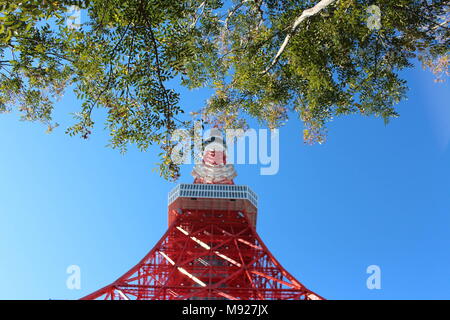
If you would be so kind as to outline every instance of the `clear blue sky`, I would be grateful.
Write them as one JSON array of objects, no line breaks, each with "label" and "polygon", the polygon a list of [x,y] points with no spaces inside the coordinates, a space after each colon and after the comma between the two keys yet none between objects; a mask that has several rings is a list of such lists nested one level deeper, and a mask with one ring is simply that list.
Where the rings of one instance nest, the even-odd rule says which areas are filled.
[{"label": "clear blue sky", "polygon": [[[269,248],[286,269],[309,288],[329,299],[450,299],[450,129],[450,84],[435,84],[432,74],[417,68],[405,73],[410,85],[409,99],[399,105],[400,118],[385,127],[381,119],[357,117],[340,118],[330,124],[330,135],[326,145],[308,146],[303,144],[299,120],[292,119],[281,129],[280,172],[273,176],[261,176],[257,165],[238,165],[236,183],[250,185],[259,195],[258,231]],[[101,123],[93,136],[87,141],[65,135],[64,130],[72,120],[67,113],[76,111],[79,103],[70,92],[57,104],[56,120],[62,125],[48,136],[43,126],[19,121],[16,115],[0,115],[0,299],[77,299],[113,281],[138,262],[161,237],[167,226],[167,194],[174,185],[163,180],[151,170],[157,160],[152,152],[142,153],[132,149],[125,156],[105,147],[109,139]],[[366,285],[366,267],[374,264],[380,266],[382,273],[381,290],[367,290]],[[182,105],[189,109],[199,108],[207,97],[207,91],[189,92],[183,89]],[[66,268],[73,264],[81,266],[81,290],[66,289]],[[190,166],[184,166],[181,182],[191,182]]]}]

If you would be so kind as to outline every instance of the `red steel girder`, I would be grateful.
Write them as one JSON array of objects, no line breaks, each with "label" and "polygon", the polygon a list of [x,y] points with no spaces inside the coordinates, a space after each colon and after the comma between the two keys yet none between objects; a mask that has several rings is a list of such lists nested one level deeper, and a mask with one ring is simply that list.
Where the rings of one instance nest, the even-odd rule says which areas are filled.
[{"label": "red steel girder", "polygon": [[267,248],[248,219],[246,214],[240,214],[236,211],[208,210],[185,210],[178,216],[152,250],[137,264],[113,283],[82,298],[83,299],[115,299],[124,300],[129,299],[148,300],[213,299],[258,300],[280,300],[289,299],[314,300],[323,298],[305,287],[283,268]]}]

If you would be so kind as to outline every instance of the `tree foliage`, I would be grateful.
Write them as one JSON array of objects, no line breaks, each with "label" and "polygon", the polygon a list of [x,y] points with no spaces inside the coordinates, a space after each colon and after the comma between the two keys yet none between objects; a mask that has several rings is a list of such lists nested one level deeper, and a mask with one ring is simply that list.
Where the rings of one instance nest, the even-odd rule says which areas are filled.
[{"label": "tree foliage", "polygon": [[[304,137],[307,143],[323,142],[326,135],[326,123],[341,115],[356,114],[382,117],[386,122],[398,115],[394,107],[406,96],[407,84],[399,75],[400,70],[411,66],[417,58],[441,80],[449,71],[449,1],[397,0],[321,0],[237,0],[225,2],[217,0],[138,0],[32,1],[10,0],[0,2],[0,111],[7,112],[17,107],[23,119],[44,122],[50,131],[57,125],[52,118],[54,104],[68,86],[72,86],[82,103],[68,134],[89,138],[94,125],[92,113],[95,108],[107,109],[106,125],[111,135],[111,146],[124,151],[130,143],[144,150],[154,144],[162,146],[160,170],[165,178],[174,179],[178,178],[178,168],[167,156],[174,146],[170,139],[171,133],[180,126],[190,126],[179,103],[179,93],[170,88],[169,81],[179,81],[188,88],[214,88],[214,93],[199,112],[205,121],[226,127],[245,127],[248,116],[255,118],[272,128],[280,126],[291,116],[297,114],[305,124]],[[75,4],[83,10],[80,28],[72,28],[68,23],[67,7]],[[379,28],[370,28],[370,5],[379,6],[381,17]]]}]

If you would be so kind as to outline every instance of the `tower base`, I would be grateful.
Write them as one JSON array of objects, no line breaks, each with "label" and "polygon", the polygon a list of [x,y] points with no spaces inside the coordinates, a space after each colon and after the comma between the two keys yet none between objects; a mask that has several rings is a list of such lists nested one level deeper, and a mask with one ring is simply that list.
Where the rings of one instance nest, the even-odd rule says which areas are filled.
[{"label": "tower base", "polygon": [[167,231],[152,250],[135,266],[113,283],[81,299],[134,300],[214,300],[218,299],[247,300],[319,300],[323,298],[309,290],[285,270],[265,246],[245,213],[239,211],[219,210],[180,210]]}]

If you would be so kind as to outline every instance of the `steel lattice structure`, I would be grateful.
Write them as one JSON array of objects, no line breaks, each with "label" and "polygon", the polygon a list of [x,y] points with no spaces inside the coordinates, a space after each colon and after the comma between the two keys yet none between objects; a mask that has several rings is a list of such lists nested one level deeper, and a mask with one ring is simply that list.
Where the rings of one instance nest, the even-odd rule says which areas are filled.
[{"label": "steel lattice structure", "polygon": [[[183,184],[176,187],[169,195],[169,228],[152,250],[135,266],[113,283],[87,296],[82,299],[191,300],[205,299],[258,300],[279,300],[296,299],[315,300],[323,298],[305,287],[284,269],[267,248],[256,232],[256,196],[248,187],[234,185],[233,180],[235,173],[233,168],[226,164],[225,149],[218,149],[217,144],[213,148],[206,146],[203,163],[194,168],[195,184]],[[212,133],[213,140],[223,145],[220,135],[217,130]]]}]

